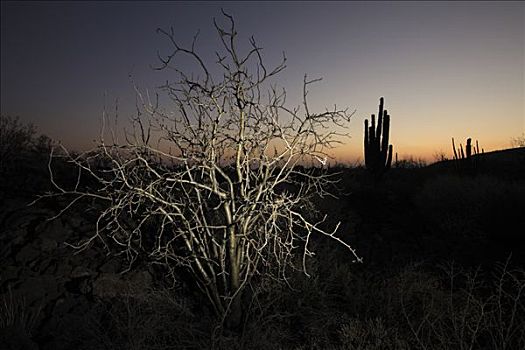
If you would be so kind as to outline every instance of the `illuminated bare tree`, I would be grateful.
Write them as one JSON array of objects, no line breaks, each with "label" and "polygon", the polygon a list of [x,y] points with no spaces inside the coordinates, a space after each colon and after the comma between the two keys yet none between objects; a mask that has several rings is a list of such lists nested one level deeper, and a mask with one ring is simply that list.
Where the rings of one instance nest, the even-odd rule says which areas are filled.
[{"label": "illuminated bare tree", "polygon": [[[125,144],[119,145],[113,139],[108,145],[102,136],[98,149],[77,157],[69,157],[82,171],[95,178],[101,186],[95,191],[64,188],[55,182],[60,195],[72,195],[75,201],[84,198],[95,198],[108,204],[98,217],[96,234],[79,243],[76,248],[83,249],[99,238],[108,250],[127,255],[131,264],[141,253],[171,269],[183,267],[189,272],[202,292],[206,295],[217,315],[236,325],[242,316],[241,295],[243,290],[261,275],[269,275],[286,282],[288,270],[298,264],[306,271],[305,259],[312,254],[309,242],[312,234],[326,235],[347,247],[355,260],[360,260],[353,248],[335,235],[339,225],[328,227],[326,216],[312,214],[312,199],[329,194],[327,189],[335,179],[322,170],[329,156],[326,152],[340,141],[352,113],[335,108],[321,113],[310,112],[307,101],[308,87],[313,81],[304,79],[303,105],[292,110],[285,106],[285,92],[268,85],[268,80],[284,70],[286,58],[272,70],[263,63],[262,50],[251,37],[249,50],[243,55],[239,54],[235,24],[231,15],[224,13],[225,26],[214,23],[224,53],[217,53],[217,66],[221,72],[218,80],[195,49],[197,35],[188,49],[180,46],[176,40],[174,30],[157,30],[171,42],[174,50],[166,57],[159,55],[161,65],[156,69],[174,71],[177,77],[175,82],[168,82],[160,89],[169,96],[174,105],[169,112],[159,107],[158,100],[137,89],[139,112],[134,119],[134,131],[127,133]],[[185,73],[173,64],[179,55],[186,55],[195,61],[200,69],[199,76]],[[312,161],[320,166],[316,168],[305,168]]]}]

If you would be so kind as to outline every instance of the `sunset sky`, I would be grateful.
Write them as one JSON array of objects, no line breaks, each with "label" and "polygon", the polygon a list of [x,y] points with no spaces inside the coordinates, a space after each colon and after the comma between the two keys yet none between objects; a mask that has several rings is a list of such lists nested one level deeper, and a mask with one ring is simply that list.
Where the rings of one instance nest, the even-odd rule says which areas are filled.
[{"label": "sunset sky", "polygon": [[525,131],[525,2],[452,2],[436,1],[378,2],[269,2],[88,2],[1,2],[1,111],[3,115],[19,116],[25,122],[34,122],[39,131],[63,142],[70,148],[86,148],[97,138],[104,104],[111,108],[118,97],[120,118],[131,116],[135,110],[135,95],[128,77],[130,72],[142,89],[153,89],[166,80],[166,72],[153,72],[149,66],[157,64],[156,51],[169,52],[169,43],[154,30],[173,26],[180,41],[189,44],[196,31],[201,29],[197,48],[206,56],[219,48],[218,37],[213,27],[213,17],[220,17],[221,7],[234,16],[238,30],[244,43],[252,34],[264,49],[264,56],[269,65],[277,64],[284,50],[288,59],[287,68],[275,81],[288,91],[290,105],[299,104],[304,74],[324,79],[312,87],[310,94],[311,110],[320,111],[335,105],[357,111],[348,129],[353,137],[333,154],[341,161],[362,158],[363,120],[377,111],[379,97],[384,95],[386,107],[391,115],[391,142],[401,158],[411,156],[434,160],[434,153],[451,154],[450,137],[463,141],[468,137],[478,140],[485,151],[508,148],[512,139]]}]

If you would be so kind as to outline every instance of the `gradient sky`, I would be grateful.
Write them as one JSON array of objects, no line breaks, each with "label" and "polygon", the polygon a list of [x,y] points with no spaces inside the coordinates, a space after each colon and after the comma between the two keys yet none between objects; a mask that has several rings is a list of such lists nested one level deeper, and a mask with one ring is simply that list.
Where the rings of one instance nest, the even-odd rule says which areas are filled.
[{"label": "gradient sky", "polygon": [[363,120],[377,111],[378,98],[382,95],[392,117],[391,142],[401,158],[411,156],[432,160],[436,152],[451,154],[450,138],[464,141],[468,136],[478,140],[485,151],[508,148],[512,139],[525,131],[525,2],[430,2],[297,2],[89,2],[1,2],[1,111],[3,115],[20,116],[23,121],[34,123],[40,131],[74,148],[88,147],[97,138],[104,104],[111,108],[118,97],[120,118],[132,116],[135,106],[134,92],[128,76],[131,71],[140,88],[153,89],[165,80],[167,74],[152,71],[149,66],[157,63],[156,51],[167,52],[170,48],[168,42],[155,32],[156,28],[173,26],[182,43],[189,43],[197,30],[201,30],[198,46],[206,57],[218,48],[218,37],[214,31],[212,17],[220,17],[221,6],[234,16],[241,39],[253,35],[264,50],[265,61],[274,65],[286,51],[288,68],[275,81],[288,90],[290,104],[299,102],[304,74],[324,79],[312,87],[309,97],[312,111],[321,111],[336,104],[357,111],[350,125],[351,139],[334,153],[339,160],[362,158]]}]

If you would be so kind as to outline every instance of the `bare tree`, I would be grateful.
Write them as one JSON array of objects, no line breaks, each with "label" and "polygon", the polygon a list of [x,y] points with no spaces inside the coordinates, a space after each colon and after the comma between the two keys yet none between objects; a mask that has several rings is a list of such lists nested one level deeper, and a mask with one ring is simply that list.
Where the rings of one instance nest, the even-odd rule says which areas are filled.
[{"label": "bare tree", "polygon": [[[307,101],[308,88],[315,80],[304,78],[303,105],[292,109],[285,107],[286,93],[267,83],[284,69],[286,58],[272,70],[263,64],[262,51],[252,36],[249,50],[244,54],[239,53],[236,27],[232,17],[223,12],[226,26],[214,21],[223,52],[217,52],[218,79],[196,51],[197,34],[189,48],[180,46],[173,30],[157,30],[171,42],[174,50],[166,57],[159,55],[161,65],[155,69],[174,71],[177,77],[175,82],[167,81],[160,90],[168,95],[175,107],[170,112],[160,107],[158,96],[153,97],[136,89],[139,103],[137,116],[133,120],[133,131],[126,133],[126,143],[105,142],[103,134],[97,149],[76,157],[69,157],[81,171],[96,179],[101,186],[96,190],[85,191],[78,184],[72,190],[55,183],[60,195],[73,195],[71,204],[83,198],[94,198],[107,204],[98,219],[95,234],[73,247],[84,250],[98,239],[112,252],[125,253],[131,264],[141,253],[172,270],[178,267],[186,269],[209,300],[217,315],[236,325],[242,316],[241,293],[261,275],[269,275],[281,281],[287,281],[288,271],[295,266],[306,270],[305,259],[312,254],[309,242],[312,234],[326,235],[346,246],[356,261],[360,260],[353,248],[335,235],[339,225],[328,227],[326,216],[312,216],[312,199],[330,194],[327,187],[335,182],[334,177],[322,171],[329,149],[340,143],[352,113],[335,108],[321,113],[310,112]],[[180,71],[174,64],[175,58],[185,54],[196,62],[200,70],[199,74]],[[312,160],[320,168],[305,168]]]},{"label": "bare tree", "polygon": [[522,133],[521,135],[511,139],[511,146],[515,148],[524,147],[525,147],[525,133]]}]

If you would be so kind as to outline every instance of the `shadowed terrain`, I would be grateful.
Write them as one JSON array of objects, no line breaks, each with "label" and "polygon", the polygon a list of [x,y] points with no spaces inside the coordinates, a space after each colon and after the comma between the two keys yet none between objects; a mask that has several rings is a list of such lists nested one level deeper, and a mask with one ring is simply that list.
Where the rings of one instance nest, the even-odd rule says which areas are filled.
[{"label": "shadowed terrain", "polygon": [[[472,342],[476,348],[519,348],[525,341],[523,292],[525,255],[523,229],[525,225],[525,147],[478,155],[479,166],[474,176],[458,173],[453,161],[440,162],[423,167],[392,168],[379,183],[362,168],[329,169],[339,173],[339,198],[320,198],[317,209],[330,214],[330,221],[341,221],[340,236],[354,245],[365,262],[353,264],[344,248],[322,237],[313,242],[318,253],[308,264],[309,278],[299,272],[289,276],[294,288],[261,279],[259,288],[250,292],[243,302],[249,310],[242,331],[237,334],[214,334],[214,317],[184,275],[178,276],[175,284],[166,283],[162,269],[139,258],[129,272],[124,259],[108,256],[97,241],[90,250],[77,252],[65,242],[77,242],[94,230],[97,207],[88,202],[80,202],[64,215],[50,221],[67,203],[66,199],[45,199],[28,206],[35,196],[50,189],[46,155],[35,151],[24,153],[14,161],[13,173],[4,181],[0,225],[0,294],[0,339],[9,349],[192,348],[318,348],[365,349],[452,348]],[[67,181],[76,181],[67,164],[57,164],[58,175]],[[503,309],[510,319],[500,319],[495,316]],[[480,326],[476,334],[470,329],[474,324]]]}]

